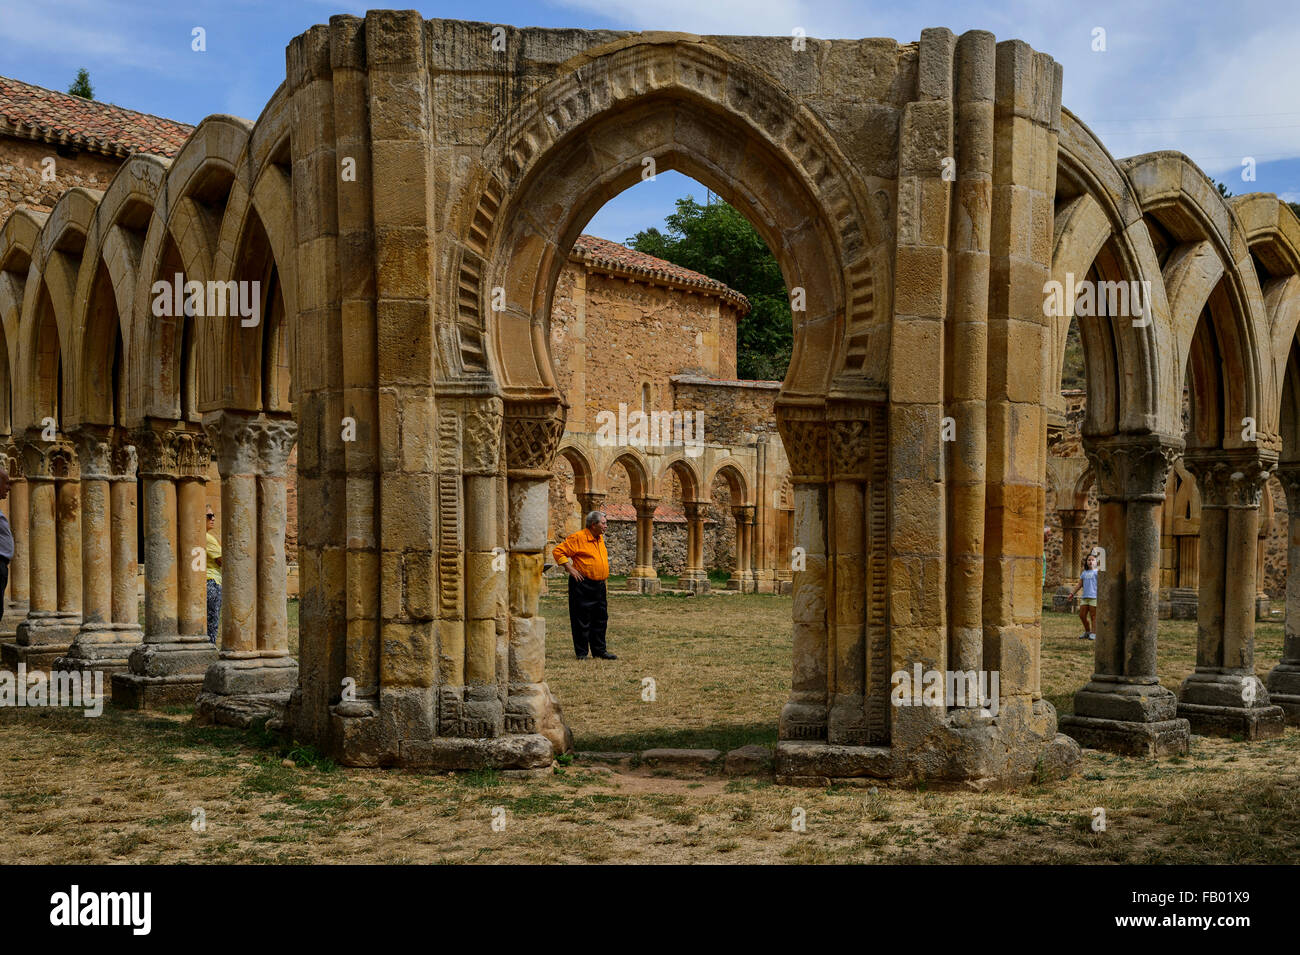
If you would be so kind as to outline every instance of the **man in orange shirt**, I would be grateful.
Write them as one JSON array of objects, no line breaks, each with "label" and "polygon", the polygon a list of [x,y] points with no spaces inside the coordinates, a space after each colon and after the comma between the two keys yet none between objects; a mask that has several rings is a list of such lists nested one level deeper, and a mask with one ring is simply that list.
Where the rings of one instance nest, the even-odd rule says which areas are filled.
[{"label": "man in orange shirt", "polygon": [[589,651],[593,658],[611,660],[617,659],[616,655],[607,652],[605,639],[608,619],[606,581],[609,575],[609,562],[604,536],[607,526],[606,515],[598,510],[586,514],[585,528],[571,535],[553,549],[554,560],[569,574],[568,588],[571,628],[577,659],[586,659]]}]

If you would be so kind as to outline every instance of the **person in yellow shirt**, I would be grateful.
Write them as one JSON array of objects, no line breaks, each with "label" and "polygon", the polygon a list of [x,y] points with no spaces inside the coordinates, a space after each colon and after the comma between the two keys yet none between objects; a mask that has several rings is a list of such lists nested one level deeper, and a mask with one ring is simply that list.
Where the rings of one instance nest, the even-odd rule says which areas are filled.
[{"label": "person in yellow shirt", "polygon": [[606,634],[608,619],[606,581],[609,575],[609,562],[604,536],[607,526],[606,515],[598,510],[586,514],[585,528],[571,535],[553,549],[554,560],[569,574],[568,588],[570,621],[576,657],[580,660],[587,658],[588,654],[597,659],[616,660],[617,656],[606,651]]},{"label": "person in yellow shirt", "polygon": [[215,525],[215,514],[209,509],[206,514],[206,591],[207,633],[211,643],[216,644],[219,626],[222,590],[222,577],[221,573],[222,551],[220,542],[213,532]]}]

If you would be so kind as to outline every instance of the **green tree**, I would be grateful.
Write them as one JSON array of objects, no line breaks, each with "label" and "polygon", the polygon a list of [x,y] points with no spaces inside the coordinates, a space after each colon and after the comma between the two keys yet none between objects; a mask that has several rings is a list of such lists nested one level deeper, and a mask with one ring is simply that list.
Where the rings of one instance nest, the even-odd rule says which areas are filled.
[{"label": "green tree", "polygon": [[627,240],[629,247],[701,273],[745,294],[752,308],[740,321],[737,333],[737,373],[740,378],[777,380],[784,378],[792,352],[792,315],[786,286],[777,261],[751,223],[733,207],[722,201],[701,205],[689,196],[677,200],[676,211],[665,218],[666,232],[652,227]]},{"label": "green tree", "polygon": [[1210,176],[1210,180],[1215,186],[1220,195],[1224,198],[1230,198],[1233,194],[1226,188],[1225,184],[1216,180]]},{"label": "green tree", "polygon": [[84,68],[80,68],[77,73],[76,78],[68,90],[69,94],[90,100],[94,100],[94,92],[89,77],[88,70]]},{"label": "green tree", "polygon": [[1291,202],[1287,204],[1295,214],[1300,218],[1300,203]]}]

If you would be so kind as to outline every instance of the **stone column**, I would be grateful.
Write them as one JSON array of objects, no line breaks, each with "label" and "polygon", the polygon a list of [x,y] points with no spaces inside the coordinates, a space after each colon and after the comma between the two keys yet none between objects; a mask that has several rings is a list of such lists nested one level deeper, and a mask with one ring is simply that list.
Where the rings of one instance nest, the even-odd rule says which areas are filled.
[{"label": "stone column", "polygon": [[110,479],[112,558],[112,620],[119,629],[133,632],[133,643],[141,643],[137,586],[138,567],[137,552],[138,519],[137,504],[137,449],[127,442],[124,435],[119,434],[112,451],[112,473]]},{"label": "stone column", "polygon": [[1084,446],[1097,477],[1101,552],[1095,668],[1091,681],[1075,694],[1074,714],[1061,719],[1061,730],[1085,746],[1133,755],[1152,755],[1187,752],[1190,727],[1178,714],[1175,694],[1158,683],[1156,660],[1160,543],[1159,522],[1169,464],[1178,447],[1173,441],[1152,435],[1089,439]]},{"label": "stone column", "polygon": [[[119,451],[120,436],[112,426],[84,426],[75,433],[81,467],[81,492],[82,626],[67,654],[54,663],[57,669],[73,670],[94,669],[110,674],[126,671],[130,653],[142,644],[135,605],[135,567],[130,568],[131,607],[124,607],[123,583],[115,578],[126,575],[127,569],[120,566],[125,543],[116,537],[130,534],[130,555],[135,551],[134,455]],[[119,487],[131,492],[129,528],[113,514],[115,506],[124,507],[123,492],[113,493]],[[130,467],[130,474],[115,473],[115,467]]]},{"label": "stone column", "polygon": [[1179,691],[1178,715],[1189,720],[1194,731],[1203,735],[1240,736],[1253,740],[1282,734],[1286,718],[1282,707],[1274,705],[1254,669],[1255,576],[1259,502],[1273,462],[1257,449],[1189,451],[1185,465],[1196,475],[1201,502],[1197,665]]},{"label": "stone column", "polygon": [[795,505],[793,535],[799,563],[793,569],[792,599],[793,643],[792,692],[780,715],[779,736],[782,741],[825,741],[827,737],[828,705],[827,536],[828,496],[826,482],[827,460],[827,431],[822,409],[797,407],[782,410],[777,419],[790,461]]},{"label": "stone column", "polygon": [[653,565],[653,546],[654,514],[659,502],[657,498],[643,497],[633,501],[637,518],[636,541],[636,564],[627,581],[627,589],[644,594],[659,593],[660,583],[657,572]]},{"label": "stone column", "polygon": [[1300,726],[1300,462],[1287,462],[1279,467],[1277,474],[1286,494],[1289,527],[1285,633],[1281,662],[1268,674],[1266,685],[1271,702],[1283,708],[1288,724]]},{"label": "stone column", "polygon": [[224,410],[205,417],[205,426],[216,450],[222,482],[222,594],[221,647],[218,661],[208,667],[196,706],[195,720],[247,727],[257,718],[281,719],[297,681],[298,668],[288,649],[286,592],[285,517],[287,466],[296,435],[295,422]]},{"label": "stone column", "polygon": [[699,501],[683,502],[684,513],[687,523],[687,544],[686,567],[679,580],[679,588],[696,593],[708,593],[710,586],[709,578],[703,564],[703,548],[704,524],[707,514],[707,502]]},{"label": "stone column", "polygon": [[[866,585],[867,541],[866,532],[867,428],[865,420],[835,420],[830,423],[831,490],[830,497],[835,531],[828,569],[832,583],[833,607],[831,702],[828,723],[828,743],[858,746],[869,743],[865,701],[866,657]],[[739,539],[741,526],[748,527],[750,508],[735,508]],[[749,536],[746,532],[740,574],[744,591],[744,573],[748,570]]]},{"label": "stone column", "polygon": [[746,573],[749,567],[749,526],[744,505],[732,505],[731,511],[735,524],[735,564],[732,575],[727,584],[727,589],[734,590],[742,593],[746,592],[746,584],[749,579]]},{"label": "stone column", "polygon": [[1062,581],[1053,596],[1053,611],[1064,612],[1069,610],[1069,595],[1073,589],[1072,582],[1077,579],[1082,568],[1082,530],[1085,525],[1088,513],[1086,509],[1065,509],[1057,511],[1062,531],[1062,558],[1061,571]]},{"label": "stone column", "polygon": [[[23,444],[24,468],[29,485],[29,577],[30,603],[27,616],[17,627],[15,643],[0,645],[0,659],[5,667],[12,670],[21,662],[30,670],[48,668],[68,650],[80,627],[80,613],[72,609],[66,586],[60,587],[60,580],[70,581],[70,569],[65,565],[70,555],[60,553],[60,546],[69,546],[69,528],[60,526],[60,517],[70,523],[78,520],[80,507],[70,506],[65,493],[63,502],[59,501],[59,485],[75,478],[77,465],[72,445],[61,437],[51,442],[42,440],[40,429],[30,429]],[[79,539],[75,552],[79,562]],[[75,578],[81,578],[79,566]],[[79,593],[75,605],[81,603]]]},{"label": "stone column", "polygon": [[[217,660],[217,651],[207,639],[203,560],[196,569],[193,547],[204,545],[203,487],[197,475],[206,470],[211,448],[206,438],[199,433],[159,422],[144,426],[133,433],[140,460],[140,477],[144,486],[145,584],[146,619],[142,646],[129,655],[129,672],[113,675],[113,697],[115,704],[132,708],[154,708],[195,703],[207,667]],[[180,501],[176,483],[182,479],[187,486]]]},{"label": "stone column", "polygon": [[29,608],[29,563],[28,558],[29,536],[29,486],[25,478],[21,454],[16,445],[9,445],[5,451],[10,479],[9,504],[8,514],[14,539],[14,554],[10,563],[8,584],[4,596],[3,615],[0,619],[0,640],[9,641],[15,640],[18,625],[27,615]]}]

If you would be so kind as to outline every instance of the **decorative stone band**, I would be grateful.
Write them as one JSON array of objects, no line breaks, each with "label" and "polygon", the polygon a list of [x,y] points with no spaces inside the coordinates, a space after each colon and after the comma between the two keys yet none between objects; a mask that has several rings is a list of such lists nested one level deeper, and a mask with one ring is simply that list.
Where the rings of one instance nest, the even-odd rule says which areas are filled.
[{"label": "decorative stone band", "polygon": [[1196,476],[1202,508],[1254,509],[1259,507],[1263,489],[1271,472],[1276,466],[1276,458],[1254,449],[1237,450],[1189,451],[1184,457],[1185,466]]},{"label": "decorative stone band", "polygon": [[1182,450],[1182,440],[1162,435],[1148,434],[1144,435],[1119,435],[1097,439],[1085,438],[1085,452],[1096,476],[1098,501],[1145,501],[1151,503],[1163,502],[1168,472]]}]

